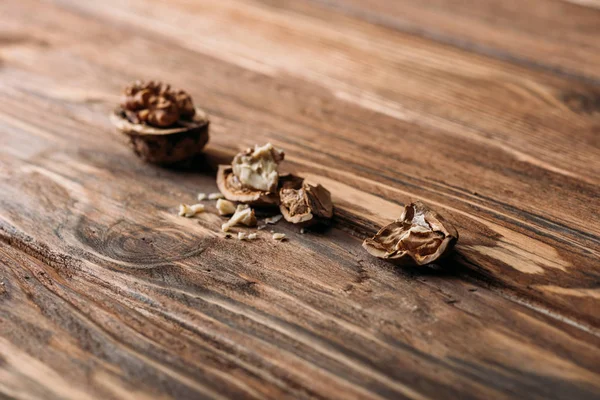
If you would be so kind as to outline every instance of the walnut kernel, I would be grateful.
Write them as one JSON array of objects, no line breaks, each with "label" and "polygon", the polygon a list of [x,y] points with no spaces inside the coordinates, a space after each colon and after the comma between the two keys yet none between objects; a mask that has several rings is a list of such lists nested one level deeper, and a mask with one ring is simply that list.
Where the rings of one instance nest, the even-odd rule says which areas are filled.
[{"label": "walnut kernel", "polygon": [[274,192],[278,185],[278,166],[284,157],[283,151],[274,148],[270,142],[262,146],[255,145],[254,149],[250,148],[243,152],[236,155],[232,162],[232,166],[233,172],[243,186],[257,190],[268,192]]},{"label": "walnut kernel", "polygon": [[217,210],[220,216],[221,215],[231,215],[235,213],[236,209],[236,208],[235,204],[227,200],[223,199],[218,199],[216,205]]},{"label": "walnut kernel", "polygon": [[204,212],[206,207],[202,204],[186,205],[188,204],[180,204],[179,209],[179,211],[178,215],[181,216],[187,217],[189,218],[194,216],[198,213]]},{"label": "walnut kernel", "polygon": [[272,236],[273,239],[278,241],[282,241],[286,239],[286,234],[282,233],[273,233]]},{"label": "walnut kernel", "polygon": [[185,91],[171,89],[170,85],[160,82],[149,81],[151,82],[136,81],[136,82],[125,88],[122,98],[121,105],[129,119],[134,123],[144,123],[155,127],[164,128],[174,125],[180,119],[191,119],[195,113],[195,109],[191,98]]},{"label": "walnut kernel", "polygon": [[257,221],[254,212],[248,205],[241,204],[237,206],[235,213],[226,223],[222,224],[222,231],[226,232],[232,227],[238,225],[252,226],[256,226]]}]

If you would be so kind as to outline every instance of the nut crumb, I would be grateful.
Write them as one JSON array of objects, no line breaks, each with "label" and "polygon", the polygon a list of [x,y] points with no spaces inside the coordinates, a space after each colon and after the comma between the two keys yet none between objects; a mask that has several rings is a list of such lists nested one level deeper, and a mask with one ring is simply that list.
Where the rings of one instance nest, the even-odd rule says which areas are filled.
[{"label": "nut crumb", "polygon": [[216,205],[217,210],[220,216],[221,215],[231,215],[235,213],[236,209],[236,208],[235,204],[227,200],[223,199],[218,199]]},{"label": "nut crumb", "polygon": [[272,237],[274,240],[281,241],[286,240],[286,235],[283,233],[273,233]]},{"label": "nut crumb", "polygon": [[207,195],[208,200],[214,200],[223,199],[224,197],[224,195],[223,194],[219,192],[214,192],[216,193],[211,193]]},{"label": "nut crumb", "polygon": [[267,224],[275,224],[283,218],[283,215],[281,214],[271,217],[267,218],[265,218],[264,222]]},{"label": "nut crumb", "polygon": [[181,216],[185,217],[190,218],[194,216],[198,213],[204,212],[205,208],[203,204],[193,204],[195,205],[180,204],[179,208],[179,212],[178,215]]},{"label": "nut crumb", "polygon": [[300,230],[300,234],[305,234],[306,232],[304,228],[303,228]]},{"label": "nut crumb", "polygon": [[197,197],[197,198],[198,201],[202,201],[207,199],[207,194],[205,193],[199,193]]},{"label": "nut crumb", "polygon": [[253,240],[257,239],[257,234],[255,233],[247,234],[243,232],[239,232],[237,236],[237,239],[240,240]]},{"label": "nut crumb", "polygon": [[230,228],[239,224],[247,226],[256,226],[257,221],[253,210],[247,205],[240,204],[237,207],[233,215],[230,220],[225,223],[221,226],[222,231],[227,232]]}]

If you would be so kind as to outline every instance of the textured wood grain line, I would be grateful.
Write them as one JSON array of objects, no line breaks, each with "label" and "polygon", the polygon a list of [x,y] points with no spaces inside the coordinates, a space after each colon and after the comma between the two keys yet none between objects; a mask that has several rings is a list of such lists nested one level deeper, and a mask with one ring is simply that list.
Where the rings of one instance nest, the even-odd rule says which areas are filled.
[{"label": "textured wood grain line", "polygon": [[598,8],[600,9],[600,1],[596,0],[563,0],[572,3],[589,7]]},{"label": "textured wood grain line", "polygon": [[[111,204],[111,202],[101,202],[101,204]],[[74,193],[81,193],[81,191],[77,191]],[[53,176],[51,175],[50,175],[48,176]],[[60,182],[65,182],[63,181],[62,181]],[[66,186],[69,187],[69,185]]]},{"label": "textured wood grain line", "polygon": [[[100,283],[102,282],[97,280],[101,275],[95,274],[91,276],[87,276],[84,280],[76,278],[78,276],[69,276],[69,281],[64,284],[71,285],[75,284],[78,285],[84,284],[88,286],[86,292],[88,297],[101,301],[105,308],[110,305],[110,303],[121,298],[128,304],[128,308],[132,308],[130,302],[134,299],[139,299],[143,301],[144,297],[143,293],[147,290],[142,289],[145,285],[143,281],[149,278],[149,276],[136,283],[134,283],[136,279],[140,279],[134,276],[128,275],[124,275],[119,279],[115,279],[115,277],[111,277],[105,276],[99,279],[106,281],[105,285]],[[152,294],[153,301],[147,305],[142,307],[146,308],[149,306],[153,307],[149,309],[149,316],[157,313],[161,314],[161,308],[168,304],[168,315],[179,314],[183,316],[188,315],[188,316],[184,318],[189,319],[192,315],[188,312],[184,312],[180,311],[180,307],[177,303],[173,303],[173,300],[177,301],[177,297],[173,297],[174,292],[173,291],[173,281],[167,286],[165,286],[164,290],[160,290],[165,294],[169,293],[168,296],[163,299],[161,299],[163,296],[156,292]],[[246,274],[250,273],[251,275],[246,279],[250,279],[255,282],[252,286],[256,286],[260,294],[258,299],[254,298],[253,301],[259,299],[265,295],[260,288],[263,285],[267,285],[272,278],[263,277],[261,281],[250,277],[255,273],[250,270],[250,272],[245,266],[244,270]],[[210,313],[210,308],[205,305],[201,307],[198,307],[193,304],[189,304],[191,298],[181,304],[183,305],[192,307],[195,309],[200,310],[204,313]],[[205,295],[201,294],[207,289],[200,289],[202,287],[197,285],[195,291],[199,289],[201,291],[196,294],[191,293],[184,295],[187,297],[191,295],[195,298],[200,299],[196,296],[200,295],[202,299],[206,299]],[[99,296],[99,293],[97,293],[98,288],[105,288],[114,293],[109,296]],[[270,299],[267,297],[263,300],[271,304],[281,304],[281,299]],[[137,293],[135,297],[131,297],[126,293],[130,292],[134,286]],[[152,328],[146,324],[144,331],[148,333],[153,331],[153,328]],[[363,265],[371,271],[377,271],[377,267],[374,268],[363,263]],[[398,290],[398,285],[389,284],[389,289],[394,290]],[[217,319],[223,321],[231,320],[231,316],[224,318],[222,316]],[[407,332],[404,335],[415,338],[415,332],[411,333]],[[122,279],[125,279],[122,286],[118,284],[115,287],[115,283]],[[559,367],[564,372],[566,367],[568,371],[571,367],[564,365]],[[240,292],[236,295],[228,292],[227,295],[236,297],[240,298]],[[120,309],[120,313],[117,315],[122,315],[121,319],[126,316],[121,313],[126,312],[125,309]],[[338,299],[335,303],[335,309],[339,309],[340,304]],[[221,303],[221,307],[224,305],[231,310],[235,310],[238,306],[233,309],[229,308],[226,303]],[[580,378],[584,376],[580,371],[575,374]],[[209,265],[216,265],[207,260],[203,262]],[[373,292],[377,293],[383,293],[381,288]],[[267,326],[271,325],[270,321],[271,317],[269,319],[264,321],[268,324]],[[389,355],[391,348],[387,345],[387,351]],[[35,271],[32,271],[34,275],[38,276],[39,275],[43,276],[43,274],[35,274]],[[195,322],[190,322],[192,325],[199,326]],[[200,326],[204,326],[203,330],[206,329],[206,324],[201,324]],[[296,333],[290,333],[288,333],[296,337]],[[278,352],[278,357],[280,358],[282,353]],[[150,289],[156,286],[146,286]],[[241,300],[245,297],[242,293],[241,295]],[[216,288],[220,286],[211,285],[212,287]],[[189,275],[188,277],[193,279],[193,275]],[[244,315],[247,315],[248,311],[244,311]],[[379,280],[379,278],[372,277],[371,279],[375,279]],[[210,304],[215,300],[209,300]],[[347,339],[345,339],[346,345],[348,345]],[[317,264],[324,265],[320,263],[317,260]],[[86,308],[90,303],[88,300]],[[229,336],[232,334],[230,333],[224,336]],[[218,270],[212,270],[217,273],[218,273]],[[311,318],[307,320],[314,320],[314,318]],[[254,303],[255,308],[258,304]],[[321,304],[320,308],[323,309],[322,304]],[[302,320],[296,320],[296,323]],[[222,333],[221,335],[215,337],[222,337]],[[130,320],[128,317],[125,321]],[[95,279],[93,276],[99,277]],[[181,280],[178,282],[186,282]],[[434,287],[437,283],[433,283]],[[464,305],[468,308],[468,304]],[[86,313],[90,313],[89,309]],[[256,328],[252,329],[256,332]],[[406,374],[406,370],[402,373]],[[127,280],[130,283],[125,283]],[[138,307],[133,307],[134,310]],[[195,264],[193,262],[190,266]],[[123,332],[121,328],[119,331]],[[407,325],[403,328],[406,329]],[[91,265],[87,266],[91,268]],[[91,277],[92,281],[89,281]],[[114,308],[111,305],[110,308]],[[198,314],[195,311],[194,314]],[[352,314],[348,314],[349,317]],[[239,326],[238,328],[235,330],[239,330]],[[381,318],[382,315],[378,316]],[[292,269],[293,271],[297,269]],[[57,279],[52,279],[55,281]],[[259,307],[264,307],[264,305]],[[107,325],[104,323],[105,327]],[[142,297],[139,295],[142,294]],[[114,291],[118,291],[115,293]],[[294,294],[296,295],[300,293]]]},{"label": "textured wood grain line", "polygon": [[[221,2],[222,11],[214,16],[221,23],[237,27],[231,34],[210,30],[211,9],[205,8],[195,9],[186,4],[179,9],[170,7],[161,14],[161,24],[153,26],[151,17],[136,13],[135,2],[128,8],[106,8],[90,10],[123,21],[174,39],[181,45],[220,58],[223,41],[229,41],[228,52],[236,54],[239,60],[260,57],[263,63],[318,84],[338,95],[363,96],[386,99],[410,112],[407,122],[427,123],[465,139],[487,140],[492,136],[495,144],[517,155],[517,161],[539,163],[566,171],[586,174],[585,178],[595,183],[598,169],[597,156],[585,144],[587,138],[592,141],[596,118],[557,112],[536,107],[535,114],[529,114],[519,101],[531,101],[519,96],[497,107],[492,100],[497,101],[499,96],[483,95],[484,91],[473,92],[470,82],[477,78],[482,80],[479,84],[491,88],[499,83],[487,81],[485,77],[493,74],[507,85],[529,85],[528,81],[533,78],[531,85],[549,94],[556,91],[558,82],[548,78],[537,82],[529,71],[502,64],[479,60],[464,53],[457,59],[455,51],[440,46],[435,52],[414,43],[415,39],[398,35],[386,36],[371,25],[363,25],[360,31],[348,22],[341,21],[335,30],[326,28],[318,18],[298,15],[284,16],[248,3]],[[286,37],[279,35],[261,36],[260,32],[247,35],[245,39],[242,33],[255,32],[255,25],[274,21],[287,27]],[[400,82],[403,86],[395,92],[384,82],[395,77],[388,73],[390,63],[396,63],[407,76]],[[198,17],[207,19],[207,23],[191,26],[169,24],[170,19],[181,21],[190,11],[205,12]],[[418,94],[413,90],[418,90],[420,101],[434,102],[438,109],[409,109],[416,106],[410,99]],[[327,40],[332,52],[308,59],[299,55],[314,51],[322,52],[321,40]],[[448,101],[461,106],[461,114],[472,108],[476,112],[464,119],[449,108]],[[513,131],[504,135],[489,131],[490,127],[482,123],[491,120],[496,122],[494,130],[505,126]],[[580,137],[567,143],[564,130],[579,129]],[[367,66],[354,60],[369,58],[369,68],[379,71],[371,78],[365,74]],[[443,64],[454,79],[440,79],[437,64]],[[273,53],[272,49],[290,45],[290,38],[297,50],[292,52]],[[380,35],[378,45],[367,46],[367,34]],[[565,160],[586,162],[585,166],[559,167]],[[519,148],[535,149],[541,154],[519,156]],[[202,48],[194,48],[198,42],[185,32],[211,39],[202,41]],[[347,83],[361,78],[361,89],[357,90]],[[507,111],[524,113],[517,121]],[[410,60],[400,51],[410,46]],[[503,93],[511,98],[509,86],[498,90]],[[245,12],[246,20],[239,20],[235,13]],[[554,94],[554,107],[564,107]],[[427,91],[427,84],[437,86],[438,91]],[[557,157],[562,151],[574,157]],[[415,69],[413,63],[420,60],[422,64]],[[529,146],[520,145],[524,139]],[[246,55],[252,48],[252,56]],[[475,116],[486,118],[479,121]],[[570,89],[576,85],[569,83]]]},{"label": "textured wood grain line", "polygon": [[[599,51],[594,37],[600,34],[600,9],[596,0],[550,0],[530,1],[524,9],[522,2],[468,1],[439,0],[424,3],[378,0],[366,4],[356,0],[314,0],[315,3],[370,22],[437,41],[470,51],[533,68],[537,68],[597,84],[600,77],[596,67],[600,61],[596,57]],[[301,10],[306,8],[296,2],[286,2],[286,6]],[[277,7],[280,2],[268,2]]]}]

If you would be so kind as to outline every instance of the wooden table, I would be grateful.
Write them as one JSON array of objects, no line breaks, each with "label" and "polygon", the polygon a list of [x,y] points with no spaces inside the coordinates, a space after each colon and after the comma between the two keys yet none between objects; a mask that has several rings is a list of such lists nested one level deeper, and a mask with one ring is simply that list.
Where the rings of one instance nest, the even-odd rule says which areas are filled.
[{"label": "wooden table", "polygon": [[[594,0],[432,0],[427,2],[390,0],[221,0],[217,1],[161,0],[0,1],[0,397],[21,399],[238,398],[326,398],[339,399],[600,398],[600,3]],[[291,240],[278,244],[263,230],[255,243],[223,239],[211,201],[207,212],[192,220],[176,216],[179,203],[193,203],[197,192],[215,192],[215,168],[246,146],[269,141],[287,152],[284,168],[318,180],[332,192],[337,212],[331,230],[301,235],[298,228],[282,222],[275,226]],[[166,169],[145,164],[134,156],[107,119],[124,85],[138,78],[163,80],[185,89],[211,115],[211,138],[204,158],[186,169]],[[400,268],[367,255],[360,241],[400,215],[404,203],[422,199],[459,228],[460,240],[453,257],[432,267]]]}]

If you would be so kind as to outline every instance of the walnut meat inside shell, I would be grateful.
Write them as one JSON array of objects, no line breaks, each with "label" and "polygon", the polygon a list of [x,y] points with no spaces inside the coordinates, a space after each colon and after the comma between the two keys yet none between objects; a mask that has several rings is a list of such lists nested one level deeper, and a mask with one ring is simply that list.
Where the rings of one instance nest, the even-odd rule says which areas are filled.
[{"label": "walnut meat inside shell", "polygon": [[131,146],[136,155],[148,162],[165,165],[177,163],[190,158],[201,152],[208,141],[209,118],[203,110],[194,107],[191,97],[183,91],[171,89],[169,85],[153,82],[144,83],[138,81],[125,89],[120,106],[110,116],[111,120],[118,130],[128,137]]},{"label": "walnut meat inside shell", "polygon": [[300,177],[289,175],[280,179],[279,193],[280,201],[280,210],[283,216],[287,221],[305,226],[325,221],[333,217],[333,207],[330,192],[319,184],[313,184]]},{"label": "walnut meat inside shell", "polygon": [[144,123],[148,125],[160,128],[165,128],[173,125],[181,119],[191,119],[195,113],[195,109],[191,98],[185,91],[172,89],[170,85],[160,82],[149,81],[151,82],[136,81],[136,82],[125,88],[121,102],[121,106],[125,113],[132,123]]},{"label": "walnut meat inside shell", "polygon": [[384,227],[372,238],[365,239],[362,246],[373,256],[403,264],[423,265],[431,263],[446,255],[452,248],[458,239],[458,233],[455,228],[438,214],[428,208],[422,202],[417,202],[406,205],[404,211],[399,219]]},{"label": "walnut meat inside shell", "polygon": [[234,174],[231,165],[220,165],[217,174],[217,185],[220,191],[225,197],[229,201],[239,202],[256,206],[268,206],[277,205],[279,201],[277,193],[272,193],[247,187],[243,185]]},{"label": "walnut meat inside shell", "polygon": [[279,175],[278,172],[278,165],[284,158],[284,152],[274,148],[270,142],[265,145],[261,146],[256,145],[253,149],[249,148],[235,156],[232,162],[232,167],[233,173],[237,178],[241,185],[249,188],[266,192],[275,192],[277,188]]}]

